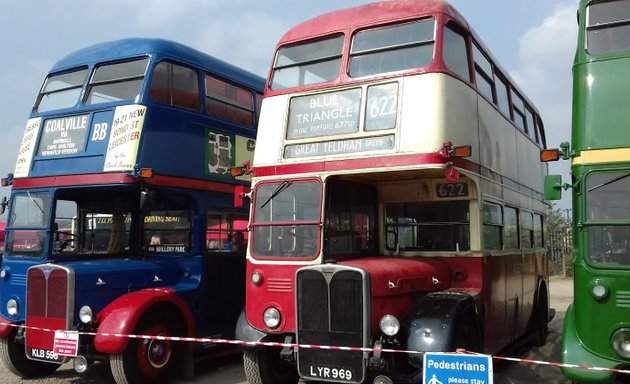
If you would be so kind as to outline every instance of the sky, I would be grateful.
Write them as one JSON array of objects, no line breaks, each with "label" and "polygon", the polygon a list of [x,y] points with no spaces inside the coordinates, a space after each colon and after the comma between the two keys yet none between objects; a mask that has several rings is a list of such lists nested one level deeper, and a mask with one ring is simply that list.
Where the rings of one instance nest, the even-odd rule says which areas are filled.
[{"label": "sky", "polygon": [[[267,73],[277,41],[292,26],[325,12],[372,2],[368,0],[113,0],[104,1],[66,0],[47,1],[25,0],[0,0],[0,133],[0,178],[13,171],[18,149],[31,108],[48,70],[60,58],[73,51],[96,43],[128,37],[156,37],[180,42],[264,77]],[[569,141],[571,120],[571,69],[577,38],[577,0],[449,0],[459,10],[496,58],[538,108],[545,125],[548,147],[557,147],[561,141]],[[550,164],[550,173],[562,174],[564,183],[569,181],[569,160]],[[570,209],[570,194],[565,192],[557,208]],[[0,188],[0,198],[9,194],[9,188]],[[0,221],[7,221],[4,214]]]}]

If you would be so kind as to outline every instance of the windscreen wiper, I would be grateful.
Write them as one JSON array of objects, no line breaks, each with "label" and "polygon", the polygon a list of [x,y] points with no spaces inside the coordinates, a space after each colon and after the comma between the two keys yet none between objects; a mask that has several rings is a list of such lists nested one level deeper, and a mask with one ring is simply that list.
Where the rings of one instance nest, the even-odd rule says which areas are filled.
[{"label": "windscreen wiper", "polygon": [[265,202],[265,203],[260,206],[260,208],[264,208],[269,202],[292,184],[292,181],[288,181],[286,180],[277,186],[277,187],[274,191]]},{"label": "windscreen wiper", "polygon": [[598,189],[602,187],[610,184],[623,179],[629,176],[630,176],[630,172],[628,173],[627,173],[612,179],[601,184],[595,186],[589,189],[588,192],[592,192],[594,190]]}]

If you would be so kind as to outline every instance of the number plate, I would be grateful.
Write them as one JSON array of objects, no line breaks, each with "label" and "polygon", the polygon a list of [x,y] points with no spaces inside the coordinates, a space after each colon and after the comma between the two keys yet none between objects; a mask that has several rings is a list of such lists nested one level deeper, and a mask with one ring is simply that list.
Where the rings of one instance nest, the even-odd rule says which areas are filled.
[{"label": "number plate", "polygon": [[45,349],[39,348],[30,348],[29,346],[27,355],[30,359],[35,360],[52,362],[61,364],[66,361],[66,358],[57,354],[52,350]]},{"label": "number plate", "polygon": [[349,382],[355,380],[352,373],[352,370],[348,369],[317,366],[309,365],[309,378],[316,378],[326,380],[347,381]]},{"label": "number plate", "polygon": [[465,197],[469,195],[468,186],[466,183],[441,183],[436,185],[436,191],[437,197],[441,198],[450,197]]}]

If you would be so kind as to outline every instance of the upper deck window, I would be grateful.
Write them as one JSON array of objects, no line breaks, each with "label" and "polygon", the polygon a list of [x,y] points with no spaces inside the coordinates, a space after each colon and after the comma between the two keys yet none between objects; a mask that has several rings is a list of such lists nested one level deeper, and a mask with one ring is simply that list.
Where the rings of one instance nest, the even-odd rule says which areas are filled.
[{"label": "upper deck window", "polygon": [[196,70],[169,62],[163,61],[156,66],[153,72],[150,88],[150,96],[151,100],[165,104],[198,111],[201,107],[198,76]]},{"label": "upper deck window", "polygon": [[138,95],[141,88],[149,59],[143,57],[142,59],[131,61],[98,66],[95,71],[90,82],[85,104],[96,104],[124,100],[133,99]]},{"label": "upper deck window", "polygon": [[45,81],[35,106],[34,109],[35,112],[43,112],[71,107],[77,104],[80,97],[82,87],[88,74],[88,68],[83,68],[70,72],[48,76]]},{"label": "upper deck window", "polygon": [[512,94],[512,99],[514,114],[514,122],[521,130],[525,131],[526,124],[525,109],[525,105],[521,97],[514,91]]},{"label": "upper deck window", "polygon": [[254,126],[254,107],[252,93],[247,89],[236,86],[214,77],[207,75],[205,80],[206,84],[206,96],[207,112],[211,115],[215,116],[244,125],[250,126]]},{"label": "upper deck window", "polygon": [[336,35],[336,36],[315,41],[281,48],[278,50],[273,69],[270,88],[275,90],[301,86],[325,82],[333,80],[337,78],[340,71],[343,45],[344,39],[344,35]]},{"label": "upper deck window", "polygon": [[494,100],[494,81],[492,65],[485,55],[476,45],[473,45],[473,53],[475,65],[475,76],[477,87],[480,93],[493,103]]},{"label": "upper deck window", "polygon": [[466,41],[464,36],[454,31],[448,26],[444,29],[443,46],[443,58],[448,69],[465,80],[470,80],[470,75],[468,61],[468,55],[466,45]]},{"label": "upper deck window", "polygon": [[427,65],[433,60],[434,50],[435,19],[427,19],[408,23],[359,31],[353,38],[350,56],[349,75],[355,77],[391,72],[413,68],[419,68]]},{"label": "upper deck window", "polygon": [[610,1],[594,3],[587,8],[586,27],[586,33],[587,37],[586,50],[592,54],[599,54],[630,50],[630,3],[627,1]]}]

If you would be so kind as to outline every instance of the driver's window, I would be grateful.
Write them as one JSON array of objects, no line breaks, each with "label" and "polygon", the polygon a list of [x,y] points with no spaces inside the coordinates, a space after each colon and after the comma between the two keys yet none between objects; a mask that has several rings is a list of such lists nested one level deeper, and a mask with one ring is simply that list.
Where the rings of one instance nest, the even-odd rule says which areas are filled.
[{"label": "driver's window", "polygon": [[76,202],[65,200],[58,200],[56,203],[55,218],[52,237],[53,241],[53,252],[76,252],[78,244],[76,242],[78,230],[77,225],[77,220],[78,208]]}]

